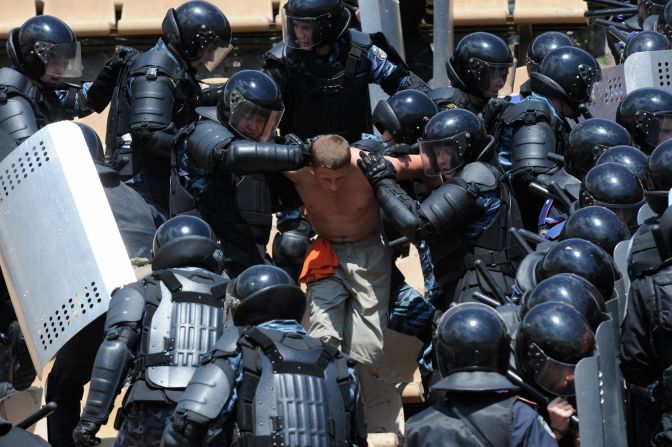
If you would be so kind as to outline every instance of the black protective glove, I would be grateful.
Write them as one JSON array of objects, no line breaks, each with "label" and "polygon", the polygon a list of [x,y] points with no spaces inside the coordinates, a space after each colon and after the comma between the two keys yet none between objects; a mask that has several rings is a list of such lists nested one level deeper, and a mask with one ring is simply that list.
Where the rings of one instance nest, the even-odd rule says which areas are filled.
[{"label": "black protective glove", "polygon": [[310,163],[311,159],[311,150],[312,144],[315,140],[315,138],[310,138],[304,141],[301,138],[294,134],[291,133],[284,136],[283,144],[287,145],[291,145],[298,146],[301,150],[303,157],[303,165],[306,166]]},{"label": "black protective glove", "polygon": [[200,423],[188,419],[184,413],[177,411],[171,418],[165,429],[161,441],[161,447],[187,447],[200,445],[207,434],[207,427]]},{"label": "black protective glove", "polygon": [[118,48],[112,56],[108,59],[91,86],[87,93],[87,102],[90,108],[100,114],[109,103],[117,83],[117,78],[127,59],[138,51],[129,47],[122,46]]},{"label": "black protective glove", "polygon": [[380,154],[373,154],[362,151],[360,151],[360,159],[356,162],[374,188],[383,180],[396,180],[396,171],[393,165]]},{"label": "black protective glove", "polygon": [[415,155],[419,154],[419,147],[418,143],[413,143],[415,144],[410,145],[403,143],[401,143],[390,147],[388,152],[390,156],[398,157],[412,154]]},{"label": "black protective glove", "polygon": [[95,436],[99,430],[101,425],[100,423],[85,420],[81,420],[73,431],[73,439],[76,447],[93,447],[99,445],[102,441]]},{"label": "black protective glove", "polygon": [[492,127],[495,123],[495,121],[501,114],[510,104],[510,97],[503,98],[492,98],[487,102],[482,111],[480,115],[486,129],[489,132],[493,130]]}]

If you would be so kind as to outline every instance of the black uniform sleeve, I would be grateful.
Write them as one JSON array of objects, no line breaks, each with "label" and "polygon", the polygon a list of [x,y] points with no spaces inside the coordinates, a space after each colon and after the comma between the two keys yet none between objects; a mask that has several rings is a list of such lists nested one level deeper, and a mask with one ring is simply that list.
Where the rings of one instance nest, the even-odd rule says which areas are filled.
[{"label": "black uniform sleeve", "polygon": [[649,313],[650,305],[647,299],[648,292],[653,293],[647,283],[650,278],[636,278],[632,283],[628,296],[628,306],[626,316],[622,324],[621,333],[621,370],[626,381],[638,385],[645,386],[657,379],[656,371],[657,371],[655,356],[651,349],[650,324],[651,317]]}]

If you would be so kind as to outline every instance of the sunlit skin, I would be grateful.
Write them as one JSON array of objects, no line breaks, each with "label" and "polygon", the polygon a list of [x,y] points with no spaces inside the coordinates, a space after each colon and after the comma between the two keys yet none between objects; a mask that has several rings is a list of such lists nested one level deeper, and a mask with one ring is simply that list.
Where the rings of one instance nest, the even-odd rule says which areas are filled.
[{"label": "sunlit skin", "polygon": [[[293,181],[305,207],[305,213],[319,235],[328,240],[339,243],[363,240],[377,234],[380,230],[379,212],[374,193],[366,177],[356,164],[359,157],[359,149],[351,148],[351,160],[350,165],[340,169],[330,169],[322,167],[306,167],[299,170],[285,173],[288,178]],[[423,174],[422,162],[419,155],[412,155],[396,158],[386,157],[395,167],[398,179],[420,178]]]},{"label": "sunlit skin", "polygon": [[660,129],[658,133],[658,139],[657,143],[659,144],[671,138],[672,138],[672,117],[666,117],[661,120],[662,121]]},{"label": "sunlit skin", "polygon": [[437,164],[442,174],[446,176],[452,177],[452,172],[450,172],[454,170],[453,156],[452,149],[448,148],[435,148],[434,152],[436,159]]}]

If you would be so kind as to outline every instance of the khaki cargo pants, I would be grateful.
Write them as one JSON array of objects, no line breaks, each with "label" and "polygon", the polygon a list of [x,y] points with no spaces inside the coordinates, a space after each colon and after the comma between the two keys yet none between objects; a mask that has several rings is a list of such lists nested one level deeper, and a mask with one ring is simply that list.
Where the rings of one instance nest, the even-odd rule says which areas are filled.
[{"label": "khaki cargo pants", "polygon": [[368,365],[374,364],[382,355],[383,341],[388,321],[388,306],[390,291],[391,269],[391,252],[387,242],[381,234],[364,240],[350,243],[332,243],[333,249],[339,261],[333,277],[324,278],[309,284],[307,288],[307,294],[310,305],[310,335],[323,339],[339,348],[357,362]]}]

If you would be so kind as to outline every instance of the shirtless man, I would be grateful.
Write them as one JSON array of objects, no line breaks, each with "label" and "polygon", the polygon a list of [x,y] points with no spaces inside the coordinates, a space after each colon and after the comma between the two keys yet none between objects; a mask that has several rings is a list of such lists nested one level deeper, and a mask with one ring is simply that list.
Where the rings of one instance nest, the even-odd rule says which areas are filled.
[{"label": "shirtless man", "polygon": [[[305,207],[306,214],[319,236],[311,251],[319,250],[321,255],[317,261],[325,259],[325,252],[332,250],[337,261],[333,263],[333,275],[306,279],[310,304],[310,335],[322,338],[338,347],[356,361],[365,365],[373,365],[382,355],[384,333],[387,325],[391,266],[390,249],[382,234],[378,205],[369,182],[357,165],[361,152],[351,147],[345,139],[336,135],[326,135],[312,143],[310,166],[284,174],[293,181]],[[415,155],[389,159],[396,171],[398,180],[422,176],[423,170],[421,158]],[[305,269],[310,277],[311,269],[309,264]],[[310,250],[306,259],[312,258]]]}]

